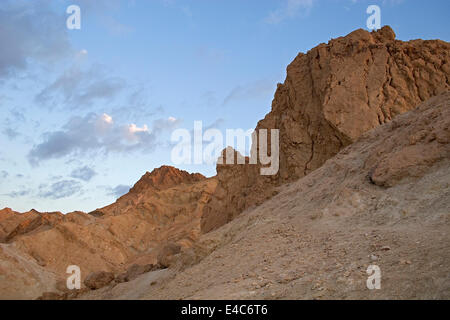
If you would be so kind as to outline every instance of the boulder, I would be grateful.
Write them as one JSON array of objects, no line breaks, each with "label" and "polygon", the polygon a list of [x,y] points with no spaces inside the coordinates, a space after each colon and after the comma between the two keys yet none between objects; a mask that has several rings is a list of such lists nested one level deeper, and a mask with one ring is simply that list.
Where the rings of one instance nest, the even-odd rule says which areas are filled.
[{"label": "boulder", "polygon": [[173,257],[181,252],[181,246],[178,244],[172,242],[168,242],[160,247],[158,250],[157,260],[159,265],[165,268],[167,268],[171,266],[175,261],[175,257]]},{"label": "boulder", "polygon": [[92,290],[95,290],[104,287],[112,282],[115,278],[114,273],[105,271],[97,271],[89,274],[84,281],[85,286]]}]

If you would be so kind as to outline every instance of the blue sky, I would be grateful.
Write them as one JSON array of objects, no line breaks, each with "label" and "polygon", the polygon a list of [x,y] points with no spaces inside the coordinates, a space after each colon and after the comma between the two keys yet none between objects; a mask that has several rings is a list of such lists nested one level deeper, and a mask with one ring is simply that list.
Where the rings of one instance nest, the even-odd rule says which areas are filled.
[{"label": "blue sky", "polygon": [[[276,1],[236,0],[195,0],[191,1],[171,0],[53,0],[13,0],[0,3],[0,206],[26,212],[32,208],[42,211],[88,211],[109,204],[126,191],[146,172],[165,164],[171,165],[170,133],[177,128],[192,129],[194,120],[203,120],[204,127],[253,129],[269,110],[277,83],[284,81],[286,67],[299,52],[305,52],[318,44],[366,26],[366,8],[373,3],[381,7],[381,25],[390,25],[402,41],[419,38],[450,40],[449,1],[380,0],[280,0]],[[76,3],[81,9],[81,30],[67,30],[66,25],[66,7]],[[215,165],[182,165],[182,169],[211,176],[215,174]]]}]

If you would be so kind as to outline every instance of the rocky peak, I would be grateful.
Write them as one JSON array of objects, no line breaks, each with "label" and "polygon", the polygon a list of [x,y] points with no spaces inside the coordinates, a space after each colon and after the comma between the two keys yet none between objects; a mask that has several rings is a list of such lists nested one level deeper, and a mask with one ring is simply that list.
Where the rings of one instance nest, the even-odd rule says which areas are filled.
[{"label": "rocky peak", "polygon": [[8,208],[5,208],[0,210],[0,221],[1,221],[10,217],[15,213],[12,209]]},{"label": "rocky peak", "polygon": [[11,208],[5,207],[5,208],[0,210],[0,214],[10,214],[14,212]]},{"label": "rocky peak", "polygon": [[181,170],[171,166],[165,165],[155,169],[151,172],[146,172],[136,184],[131,188],[130,193],[138,193],[150,189],[154,189],[159,190],[166,189],[172,187],[181,183],[191,183],[200,181],[206,178],[198,173],[188,173],[187,171]]},{"label": "rocky peak", "polygon": [[222,171],[233,172],[233,176],[228,175],[226,180],[222,179],[216,191],[217,195],[207,206],[202,223],[202,231],[207,232],[234,218],[238,214],[251,206],[259,204],[274,195],[276,186],[299,179],[320,167],[343,148],[354,142],[364,133],[392,120],[396,116],[413,109],[423,101],[450,90],[450,44],[440,40],[414,40],[405,42],[395,39],[395,33],[390,27],[386,26],[374,33],[359,29],[345,36],[330,40],[327,44],[323,43],[305,53],[300,53],[288,67],[285,82],[278,85],[272,105],[272,110],[257,124],[256,133],[261,129],[278,129],[280,137],[279,154],[279,172],[273,176],[261,176],[255,165],[235,165],[233,169],[217,166],[219,178]]}]

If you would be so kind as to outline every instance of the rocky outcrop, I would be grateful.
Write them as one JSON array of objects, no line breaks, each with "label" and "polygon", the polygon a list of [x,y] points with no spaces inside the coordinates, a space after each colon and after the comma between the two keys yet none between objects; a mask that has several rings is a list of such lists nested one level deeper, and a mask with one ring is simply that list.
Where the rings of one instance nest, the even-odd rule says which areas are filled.
[{"label": "rocky outcrop", "polygon": [[162,245],[158,250],[157,260],[159,265],[166,268],[170,267],[174,262],[174,255],[175,255],[181,252],[181,247],[180,245],[175,243],[170,242]]},{"label": "rocky outcrop", "polygon": [[325,161],[356,140],[365,132],[392,120],[395,116],[410,110],[429,98],[450,89],[450,43],[438,40],[415,40],[404,42],[395,39],[395,34],[390,27],[385,26],[379,31],[370,33],[361,29],[355,31],[344,37],[331,40],[328,44],[321,44],[305,54],[300,53],[288,67],[285,84],[279,84],[272,104],[272,111],[256,126],[256,132],[260,129],[280,129],[279,172],[273,176],[261,176],[257,165],[217,165],[217,172],[219,183],[214,197],[206,207],[202,222],[202,231],[207,232],[222,225],[250,206],[258,205],[275,194],[277,186],[300,178],[323,165]]},{"label": "rocky outcrop", "polygon": [[51,227],[64,220],[64,215],[59,212],[50,212],[42,213],[35,210],[34,209],[25,213],[21,213],[15,212],[8,208],[6,208],[0,211],[0,242],[8,242],[17,236],[29,233],[35,231],[41,230],[47,227]]},{"label": "rocky outcrop", "polygon": [[10,208],[5,208],[0,210],[0,222],[4,220],[9,218],[14,215],[14,211]]},{"label": "rocky outcrop", "polygon": [[5,241],[11,241],[14,237],[32,232],[41,229],[55,226],[58,223],[64,221],[64,216],[61,212],[44,213],[40,213],[36,211],[33,211],[31,216],[23,220],[5,237]]},{"label": "rocky outcrop", "polygon": [[198,173],[192,173],[169,166],[161,166],[160,168],[156,169],[151,172],[146,172],[144,175],[130,190],[131,193],[141,193],[150,189],[161,190],[165,189],[184,183],[188,184],[197,182],[206,179],[204,176]]},{"label": "rocky outcrop", "polygon": [[97,271],[89,274],[84,281],[85,286],[90,289],[93,290],[99,289],[111,283],[114,279],[115,278],[114,273],[110,272],[102,271]]},{"label": "rocky outcrop", "polygon": [[98,209],[91,213],[93,216],[100,217],[104,215],[118,215],[122,214],[130,208],[137,205],[148,196],[154,194],[159,191],[165,190],[181,184],[191,184],[202,181],[206,179],[203,175],[196,173],[191,174],[183,170],[180,170],[170,166],[162,166],[150,172],[146,172],[136,184],[132,187],[128,193],[118,199],[115,203],[100,209]]}]

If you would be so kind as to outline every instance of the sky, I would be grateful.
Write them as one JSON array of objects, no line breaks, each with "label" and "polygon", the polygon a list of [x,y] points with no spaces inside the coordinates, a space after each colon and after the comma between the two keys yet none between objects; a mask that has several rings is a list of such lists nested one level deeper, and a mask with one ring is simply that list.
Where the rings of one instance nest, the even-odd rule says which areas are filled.
[{"label": "sky", "polygon": [[[345,35],[358,28],[366,29],[367,7],[374,4],[381,8],[381,25],[391,25],[400,40],[423,39],[441,39],[450,42],[449,1],[374,0],[129,0],[1,0],[0,5],[0,208],[9,207],[17,211],[39,210],[68,212],[78,210],[88,212],[111,203],[126,192],[145,172],[164,165],[173,165],[190,172],[199,172],[207,176],[215,175],[215,163],[175,165],[170,154],[175,142],[170,140],[173,131],[180,128],[192,130],[195,121],[202,121],[204,128],[251,130],[269,112],[277,84],[284,81],[287,66],[297,55],[333,38]],[[81,11],[80,29],[68,29],[66,23],[70,15],[66,11],[70,5],[77,5]]]}]

